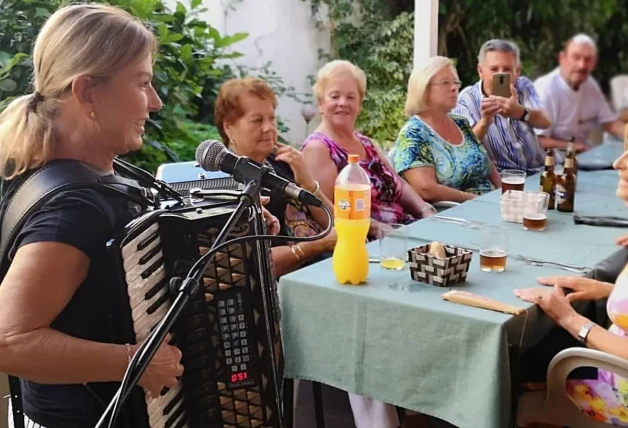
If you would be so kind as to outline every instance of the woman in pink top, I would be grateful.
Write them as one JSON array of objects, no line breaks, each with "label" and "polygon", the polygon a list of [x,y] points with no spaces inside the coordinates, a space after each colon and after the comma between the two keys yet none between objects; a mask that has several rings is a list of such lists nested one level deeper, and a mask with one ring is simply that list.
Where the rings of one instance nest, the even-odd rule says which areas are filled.
[{"label": "woman in pink top", "polygon": [[[360,164],[369,176],[372,184],[371,202],[372,216],[370,236],[374,236],[380,223],[409,223],[436,213],[434,207],[426,202],[414,191],[410,185],[399,177],[389,163],[385,156],[381,154],[369,138],[355,131],[355,121],[359,113],[365,93],[366,79],[364,72],[349,61],[336,60],[325,65],[318,73],[314,89],[317,98],[322,121],[319,127],[305,141],[302,148],[304,158],[309,170],[325,195],[333,202],[335,181],[340,170],[347,165],[349,153],[360,155]],[[380,401],[349,393],[356,428],[398,428],[400,423],[394,406]],[[405,421],[404,428],[417,426],[426,427],[425,421],[422,415],[417,415]]]},{"label": "woman in pink top", "polygon": [[415,192],[410,185],[399,177],[386,158],[377,148],[370,139],[355,130],[355,121],[360,112],[361,104],[364,98],[366,86],[366,78],[363,71],[349,61],[337,60],[325,65],[318,73],[314,89],[318,102],[321,118],[321,125],[304,142],[302,150],[309,169],[320,184],[321,190],[333,201],[335,180],[340,170],[346,166],[349,154],[358,154],[361,160],[360,164],[370,177],[372,185],[372,231],[376,230],[378,223],[410,223],[421,218],[433,215],[437,211]]}]

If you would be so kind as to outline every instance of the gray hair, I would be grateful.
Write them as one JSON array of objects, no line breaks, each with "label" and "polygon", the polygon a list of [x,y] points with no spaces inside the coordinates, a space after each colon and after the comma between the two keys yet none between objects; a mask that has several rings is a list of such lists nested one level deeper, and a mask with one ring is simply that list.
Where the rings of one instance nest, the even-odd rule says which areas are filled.
[{"label": "gray hair", "polygon": [[499,52],[512,53],[515,57],[517,68],[520,64],[520,52],[518,46],[514,42],[506,40],[497,39],[493,39],[484,43],[481,48],[478,57],[478,61],[481,65],[484,61],[486,56],[486,53],[495,51]]},{"label": "gray hair", "polygon": [[592,47],[597,53],[598,48],[595,41],[592,37],[588,35],[583,33],[579,33],[574,36],[568,40],[565,44],[565,51],[571,43],[585,45]]}]

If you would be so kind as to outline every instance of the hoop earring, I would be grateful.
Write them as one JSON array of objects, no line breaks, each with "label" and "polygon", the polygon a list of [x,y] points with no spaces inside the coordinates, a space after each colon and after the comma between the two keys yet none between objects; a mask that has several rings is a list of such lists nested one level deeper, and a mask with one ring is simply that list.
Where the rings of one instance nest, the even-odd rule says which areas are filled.
[{"label": "hoop earring", "polygon": [[96,115],[94,111],[93,111],[89,113],[90,118],[95,119]]}]

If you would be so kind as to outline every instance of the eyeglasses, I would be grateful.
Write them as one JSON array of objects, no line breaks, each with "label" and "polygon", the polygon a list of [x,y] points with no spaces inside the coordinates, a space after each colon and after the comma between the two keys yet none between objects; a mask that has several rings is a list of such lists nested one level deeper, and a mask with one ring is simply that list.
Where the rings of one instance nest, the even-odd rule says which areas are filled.
[{"label": "eyeglasses", "polygon": [[452,81],[446,80],[444,81],[442,81],[430,83],[430,85],[439,86],[451,87],[453,85],[458,89],[460,89],[462,82],[457,80],[456,81]]}]

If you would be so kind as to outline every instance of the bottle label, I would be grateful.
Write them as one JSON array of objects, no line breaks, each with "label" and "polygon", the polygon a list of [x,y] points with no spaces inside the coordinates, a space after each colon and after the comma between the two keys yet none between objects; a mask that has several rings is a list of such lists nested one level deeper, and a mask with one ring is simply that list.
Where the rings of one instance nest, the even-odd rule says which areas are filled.
[{"label": "bottle label", "polygon": [[567,157],[565,160],[564,168],[574,168],[574,162],[573,158]]},{"label": "bottle label", "polygon": [[350,189],[344,188],[336,188],[334,197],[335,205],[334,214],[336,218],[351,220],[360,220],[370,218],[371,210],[371,188],[367,185],[362,186],[354,186]]},{"label": "bottle label", "polygon": [[553,166],[555,165],[555,161],[553,156],[547,156],[545,160],[545,166]]},{"label": "bottle label", "polygon": [[557,185],[555,191],[556,203],[559,204],[566,202],[567,198],[567,190],[561,185]]}]

